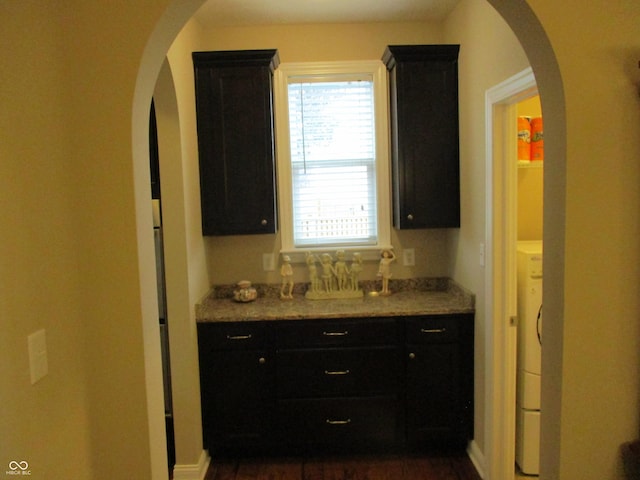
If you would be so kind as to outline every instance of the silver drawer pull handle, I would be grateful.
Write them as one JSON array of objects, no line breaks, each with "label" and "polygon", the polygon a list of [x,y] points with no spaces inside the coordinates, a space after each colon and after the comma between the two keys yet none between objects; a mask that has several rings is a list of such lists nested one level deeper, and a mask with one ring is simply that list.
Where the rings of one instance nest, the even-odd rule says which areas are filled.
[{"label": "silver drawer pull handle", "polygon": [[326,370],[323,372],[327,375],[346,375],[350,373],[350,370],[346,369],[348,370],[338,371],[332,371]]},{"label": "silver drawer pull handle", "polygon": [[246,335],[227,335],[227,339],[232,340],[247,340],[252,338],[252,335],[250,334]]},{"label": "silver drawer pull handle", "polygon": [[349,332],[348,331],[336,332],[330,332],[324,331],[323,334],[325,336],[344,336],[348,335]]},{"label": "silver drawer pull handle", "polygon": [[427,329],[421,328],[421,333],[444,333],[446,330],[446,328],[432,329]]},{"label": "silver drawer pull handle", "polygon": [[351,419],[340,420],[326,419],[326,423],[332,425],[346,425],[350,423],[351,421]]}]

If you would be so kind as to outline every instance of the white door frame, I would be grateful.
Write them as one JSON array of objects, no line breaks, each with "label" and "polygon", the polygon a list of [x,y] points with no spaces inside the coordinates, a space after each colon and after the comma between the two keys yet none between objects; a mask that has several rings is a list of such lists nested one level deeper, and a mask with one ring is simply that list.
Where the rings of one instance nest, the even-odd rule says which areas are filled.
[{"label": "white door frame", "polygon": [[486,155],[486,229],[485,233],[486,257],[485,284],[486,353],[485,442],[485,480],[513,480],[515,471],[516,355],[517,329],[512,321],[516,314],[517,176],[517,150],[516,103],[538,94],[537,86],[531,67],[487,90],[485,97]]}]

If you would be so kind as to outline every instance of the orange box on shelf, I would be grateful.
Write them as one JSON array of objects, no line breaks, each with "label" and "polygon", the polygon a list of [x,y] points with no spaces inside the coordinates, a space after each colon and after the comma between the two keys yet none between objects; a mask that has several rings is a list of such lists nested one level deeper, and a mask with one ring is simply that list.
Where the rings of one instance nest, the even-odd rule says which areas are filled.
[{"label": "orange box on shelf", "polygon": [[518,161],[529,161],[531,157],[530,158],[531,148],[530,144],[531,134],[531,129],[529,117],[519,116],[517,125],[518,139]]},{"label": "orange box on shelf", "polygon": [[544,160],[544,151],[543,128],[543,121],[542,117],[537,117],[532,119],[530,123],[531,127],[531,150],[530,159],[533,161],[540,161]]}]

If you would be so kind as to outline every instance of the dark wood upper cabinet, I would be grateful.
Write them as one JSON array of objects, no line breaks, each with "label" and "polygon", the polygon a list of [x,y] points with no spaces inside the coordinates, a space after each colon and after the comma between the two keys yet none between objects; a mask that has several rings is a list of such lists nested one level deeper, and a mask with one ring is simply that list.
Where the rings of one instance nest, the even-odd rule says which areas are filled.
[{"label": "dark wood upper cabinet", "polygon": [[194,65],[203,235],[228,235],[276,233],[277,227],[273,100],[273,73],[279,62],[277,50],[194,52],[192,56]]},{"label": "dark wood upper cabinet", "polygon": [[458,72],[457,64],[459,45],[411,45],[411,46],[388,46],[382,58],[389,72],[392,158],[393,214],[394,227],[401,229],[460,227]]}]

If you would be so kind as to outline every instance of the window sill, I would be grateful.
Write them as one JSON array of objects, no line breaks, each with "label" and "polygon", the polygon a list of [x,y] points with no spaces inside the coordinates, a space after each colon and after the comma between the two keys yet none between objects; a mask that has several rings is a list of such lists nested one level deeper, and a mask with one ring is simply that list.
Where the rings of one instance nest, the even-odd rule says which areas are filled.
[{"label": "window sill", "polygon": [[351,261],[354,253],[360,253],[363,261],[379,261],[380,257],[381,251],[388,249],[393,250],[393,246],[346,246],[342,247],[338,246],[334,247],[320,247],[293,249],[282,249],[280,252],[281,256],[287,255],[290,259],[291,263],[306,263],[306,257],[308,253],[318,256],[324,253],[329,253],[334,257],[336,252],[340,250],[344,251],[348,261]]}]

